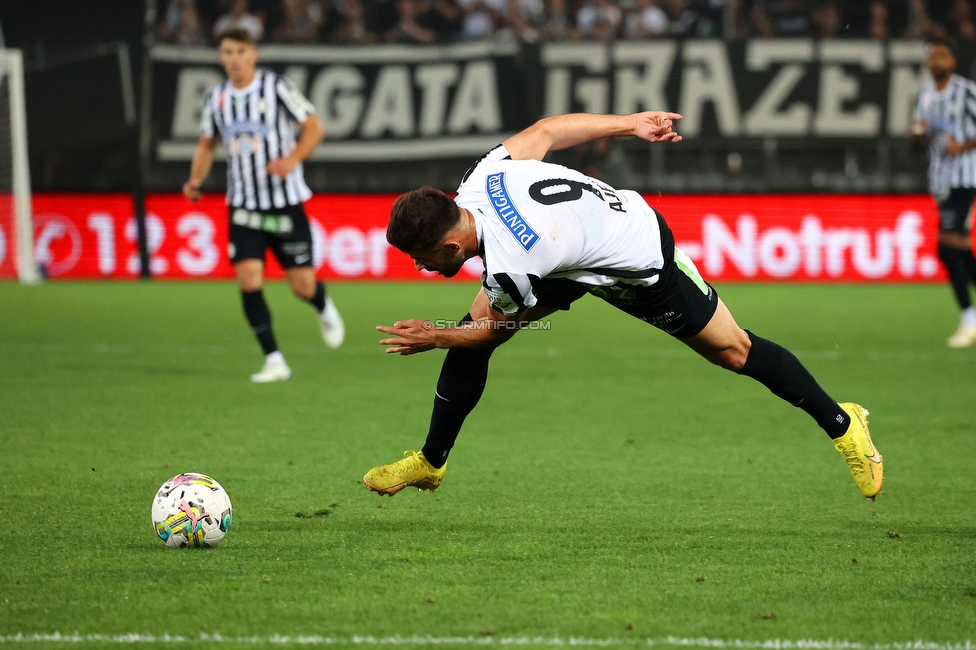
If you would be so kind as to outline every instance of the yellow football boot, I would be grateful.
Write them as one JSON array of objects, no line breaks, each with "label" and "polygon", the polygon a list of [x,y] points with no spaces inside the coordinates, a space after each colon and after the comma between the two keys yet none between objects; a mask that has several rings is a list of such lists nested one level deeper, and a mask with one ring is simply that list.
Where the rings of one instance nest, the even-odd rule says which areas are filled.
[{"label": "yellow football boot", "polygon": [[884,473],[883,458],[873,443],[868,428],[867,416],[869,412],[859,405],[852,403],[840,403],[839,406],[850,416],[851,424],[844,435],[834,440],[835,446],[847,463],[857,486],[865,497],[873,499],[881,492]]},{"label": "yellow football boot", "polygon": [[391,464],[378,466],[367,472],[363,479],[366,486],[371,490],[383,495],[391,496],[407,486],[413,486],[421,490],[434,491],[442,482],[446,469],[446,464],[439,468],[435,468],[427,461],[422,452],[405,451],[403,459]]}]

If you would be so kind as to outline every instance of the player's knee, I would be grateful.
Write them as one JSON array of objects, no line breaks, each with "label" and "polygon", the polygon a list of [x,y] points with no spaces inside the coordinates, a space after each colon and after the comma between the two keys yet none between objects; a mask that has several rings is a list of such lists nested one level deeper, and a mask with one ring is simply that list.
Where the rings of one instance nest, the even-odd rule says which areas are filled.
[{"label": "player's knee", "polygon": [[315,287],[314,282],[310,283],[303,283],[295,282],[290,285],[290,287],[295,296],[302,299],[307,300],[312,298],[315,292]]},{"label": "player's knee", "polygon": [[242,277],[238,279],[239,288],[242,292],[251,293],[262,289],[263,285],[260,277]]},{"label": "player's knee", "polygon": [[748,355],[739,348],[731,348],[723,350],[718,359],[715,363],[728,370],[735,372],[739,372],[744,366]]},{"label": "player's knee", "polygon": [[967,250],[971,248],[971,239],[966,235],[954,231],[940,230],[938,237],[938,244],[952,249],[956,249]]},{"label": "player's knee", "polygon": [[714,363],[725,369],[735,372],[741,371],[745,364],[749,354],[751,343],[746,333],[742,330],[742,336],[737,337],[733,343],[716,351],[710,359]]}]

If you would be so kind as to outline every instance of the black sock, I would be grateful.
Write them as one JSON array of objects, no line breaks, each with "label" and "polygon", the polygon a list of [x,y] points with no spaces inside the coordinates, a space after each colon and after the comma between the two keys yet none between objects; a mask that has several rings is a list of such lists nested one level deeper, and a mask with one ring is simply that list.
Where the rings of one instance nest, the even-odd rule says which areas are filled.
[{"label": "black sock", "polygon": [[966,309],[972,305],[969,290],[969,272],[967,268],[965,252],[941,243],[938,247],[938,255],[947,271],[954,295],[961,309]]},{"label": "black sock", "polygon": [[814,378],[794,355],[786,349],[770,341],[757,336],[747,330],[752,345],[746,361],[739,373],[750,377],[758,381],[768,388],[773,394],[808,413],[831,438],[838,438],[846,432],[850,423],[850,418],[840,407],[819,385]]},{"label": "black sock", "polygon": [[279,350],[272,329],[272,319],[261,289],[251,292],[241,292],[244,311],[247,319],[265,354],[269,354]]},{"label": "black sock", "polygon": [[323,283],[317,280],[316,285],[316,289],[314,294],[308,301],[316,310],[319,314],[325,309],[326,299],[326,291]]},{"label": "black sock", "polygon": [[[444,465],[466,417],[477,404],[486,385],[490,358],[495,348],[475,349],[452,348],[447,352],[438,381],[428,435],[422,451],[429,463],[437,468]],[[471,322],[470,313],[460,322]]]}]

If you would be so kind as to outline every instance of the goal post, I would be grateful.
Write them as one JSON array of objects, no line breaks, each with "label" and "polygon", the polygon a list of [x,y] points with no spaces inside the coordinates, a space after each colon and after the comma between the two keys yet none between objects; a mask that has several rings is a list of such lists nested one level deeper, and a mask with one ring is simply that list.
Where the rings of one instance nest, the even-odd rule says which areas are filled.
[{"label": "goal post", "polygon": [[[27,138],[27,131],[23,63],[21,51],[14,49],[0,49],[0,240],[0,269],[0,275],[16,276],[22,283],[33,284],[41,281],[34,255],[34,240]],[[12,273],[3,273],[3,269],[12,269]]]}]

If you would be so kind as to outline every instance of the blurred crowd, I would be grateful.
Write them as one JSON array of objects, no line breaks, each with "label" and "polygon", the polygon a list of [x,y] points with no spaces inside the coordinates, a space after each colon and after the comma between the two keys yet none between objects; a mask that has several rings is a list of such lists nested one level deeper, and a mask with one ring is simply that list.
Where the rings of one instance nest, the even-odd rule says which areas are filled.
[{"label": "blurred crowd", "polygon": [[492,38],[530,42],[554,40],[637,40],[667,37],[727,38],[760,37],[869,38],[884,39],[946,37],[965,40],[976,38],[973,16],[975,0],[159,0],[158,41],[193,46],[212,45],[218,33],[231,27],[245,28],[261,43],[305,44],[444,43]]}]

